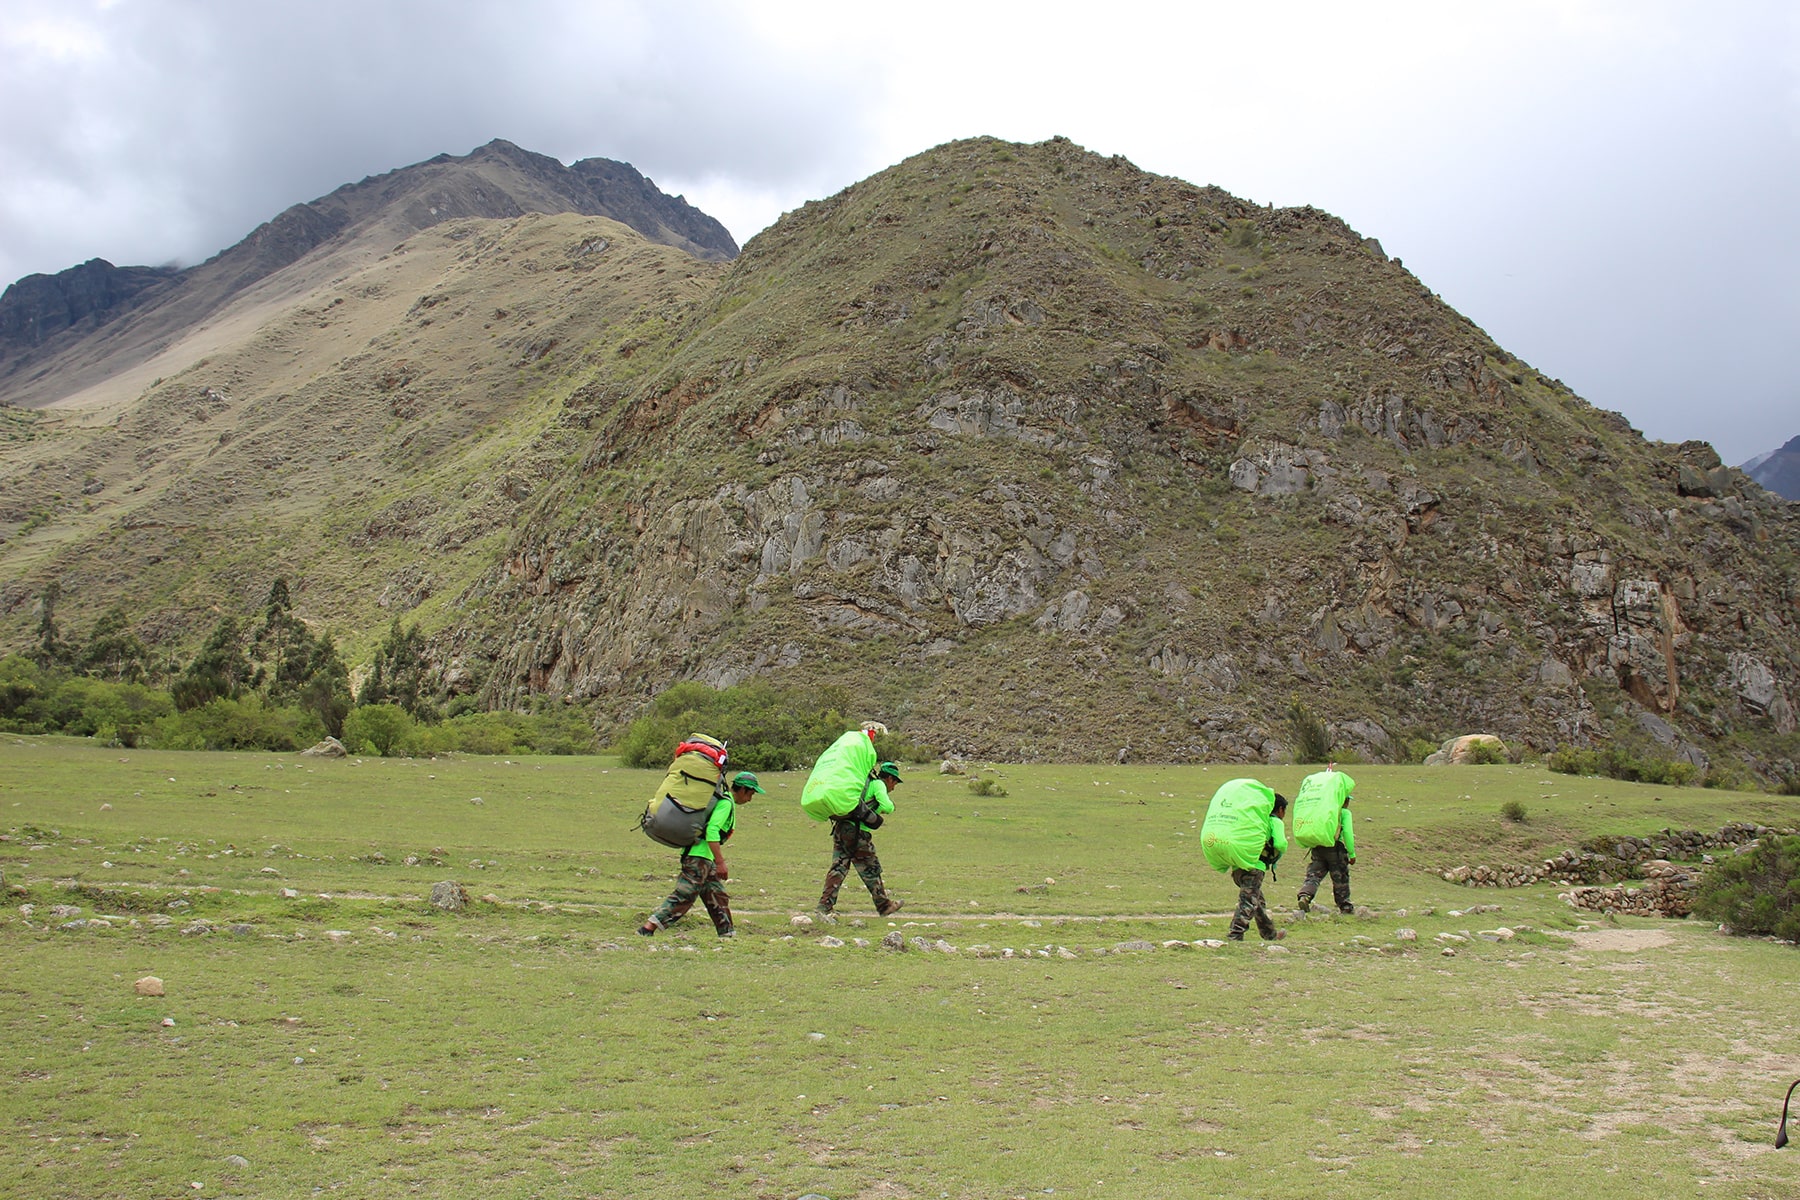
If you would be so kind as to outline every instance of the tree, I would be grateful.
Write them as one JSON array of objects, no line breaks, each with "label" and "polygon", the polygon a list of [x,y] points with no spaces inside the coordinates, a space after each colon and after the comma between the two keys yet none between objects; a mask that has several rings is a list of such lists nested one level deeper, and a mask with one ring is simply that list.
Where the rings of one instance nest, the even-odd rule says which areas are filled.
[{"label": "tree", "polygon": [[38,642],[35,657],[39,665],[46,669],[69,662],[71,648],[62,640],[55,618],[55,608],[60,598],[60,585],[54,580],[46,585],[40,599],[40,617],[37,633]]},{"label": "tree", "polygon": [[122,605],[113,605],[98,619],[79,658],[79,668],[83,674],[117,683],[143,683],[148,674],[149,650],[131,629],[129,620]]},{"label": "tree", "polygon": [[425,639],[416,624],[404,629],[396,617],[387,636],[377,649],[370,673],[356,699],[358,706],[388,703],[397,704],[415,717],[429,721],[438,720],[437,709],[426,696],[426,675],[428,667],[425,655]]},{"label": "tree", "polygon": [[316,714],[328,733],[334,737],[342,737],[345,719],[352,707],[348,668],[337,654],[332,636],[328,632],[313,644],[303,681],[294,696],[300,707]]},{"label": "tree", "polygon": [[196,657],[173,685],[171,690],[176,707],[183,712],[199,708],[217,699],[236,699],[249,687],[253,670],[245,652],[242,633],[236,618],[228,616],[221,619]]},{"label": "tree", "polygon": [[251,639],[250,655],[258,664],[252,680],[254,686],[265,691],[272,703],[281,704],[291,700],[306,684],[315,647],[313,638],[305,623],[292,612],[290,593],[285,579],[278,577],[271,586],[263,611],[263,620]]}]

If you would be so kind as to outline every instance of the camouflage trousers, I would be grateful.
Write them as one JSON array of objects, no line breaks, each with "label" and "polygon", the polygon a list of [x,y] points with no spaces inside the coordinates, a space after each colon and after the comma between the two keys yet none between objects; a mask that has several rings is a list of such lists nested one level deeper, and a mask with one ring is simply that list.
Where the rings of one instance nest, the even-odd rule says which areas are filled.
[{"label": "camouflage trousers", "polygon": [[723,885],[716,877],[716,865],[712,859],[695,855],[684,855],[680,864],[680,872],[671,895],[651,914],[650,921],[665,928],[686,915],[698,898],[702,903],[721,935],[733,932],[733,919],[729,904],[730,898]]},{"label": "camouflage trousers", "polygon": [[1253,920],[1262,939],[1271,940],[1277,938],[1277,932],[1265,905],[1262,889],[1264,871],[1234,868],[1230,872],[1232,880],[1239,888],[1238,904],[1230,923],[1228,937],[1240,941]]},{"label": "camouflage trousers", "polygon": [[832,830],[833,854],[818,906],[821,911],[832,912],[841,887],[853,868],[868,890],[878,913],[885,915],[892,902],[883,882],[881,865],[875,851],[871,834],[854,821],[834,821]]},{"label": "camouflage trousers", "polygon": [[1308,910],[1324,878],[1329,874],[1332,884],[1333,898],[1338,910],[1347,913],[1355,911],[1350,896],[1349,869],[1349,855],[1340,841],[1332,846],[1313,847],[1305,878],[1298,895],[1298,904],[1302,911]]}]

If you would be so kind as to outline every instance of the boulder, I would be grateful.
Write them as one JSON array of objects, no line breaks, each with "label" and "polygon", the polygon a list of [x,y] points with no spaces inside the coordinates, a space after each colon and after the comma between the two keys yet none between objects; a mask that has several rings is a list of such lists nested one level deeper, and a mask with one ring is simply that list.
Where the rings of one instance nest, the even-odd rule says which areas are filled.
[{"label": "boulder", "polygon": [[301,752],[302,757],[318,757],[339,758],[346,757],[348,752],[345,747],[337,738],[328,736],[326,738]]},{"label": "boulder", "polygon": [[467,907],[472,898],[464,887],[454,880],[444,880],[433,885],[429,898],[432,906],[446,912],[461,912]]},{"label": "boulder", "polygon": [[141,996],[158,997],[165,995],[165,986],[161,978],[152,975],[143,977],[135,981],[134,988],[136,994]]},{"label": "boulder", "polygon": [[1509,754],[1504,740],[1493,734],[1471,734],[1448,739],[1439,750],[1425,759],[1425,765],[1465,765],[1476,761],[1477,746],[1485,746],[1504,760]]}]

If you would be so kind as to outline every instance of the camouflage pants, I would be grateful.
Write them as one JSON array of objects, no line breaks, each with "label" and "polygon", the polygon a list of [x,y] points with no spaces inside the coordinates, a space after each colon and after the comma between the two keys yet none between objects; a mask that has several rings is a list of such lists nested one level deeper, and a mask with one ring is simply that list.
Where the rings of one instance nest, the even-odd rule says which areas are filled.
[{"label": "camouflage pants", "polygon": [[684,855],[673,892],[651,915],[651,921],[665,928],[688,913],[697,898],[701,901],[720,934],[733,932],[733,920],[729,905],[730,898],[723,885],[716,877],[716,866],[713,860],[697,855]]},{"label": "camouflage pants", "polygon": [[1340,911],[1348,913],[1354,910],[1350,897],[1349,868],[1349,855],[1341,842],[1329,847],[1313,847],[1305,878],[1298,895],[1299,905],[1303,911],[1308,909],[1320,885],[1327,874],[1331,877],[1334,902]]},{"label": "camouflage pants", "polygon": [[825,880],[818,907],[825,912],[833,911],[841,887],[853,867],[867,888],[878,912],[885,915],[891,903],[882,878],[882,869],[874,848],[871,834],[854,821],[834,821],[832,830],[833,856]]},{"label": "camouflage pants", "polygon": [[1276,939],[1277,932],[1265,905],[1261,887],[1264,874],[1263,870],[1252,870],[1233,868],[1230,873],[1232,880],[1239,888],[1238,904],[1230,923],[1228,937],[1240,940],[1253,920],[1261,937],[1267,940]]}]

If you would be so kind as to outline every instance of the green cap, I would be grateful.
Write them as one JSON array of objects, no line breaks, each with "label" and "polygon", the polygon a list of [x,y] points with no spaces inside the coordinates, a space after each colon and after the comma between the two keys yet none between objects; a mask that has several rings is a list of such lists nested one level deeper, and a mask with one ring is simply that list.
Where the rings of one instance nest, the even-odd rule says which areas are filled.
[{"label": "green cap", "polygon": [[731,779],[731,787],[745,787],[759,794],[766,794],[764,789],[760,784],[756,775],[748,771],[741,771]]},{"label": "green cap", "polygon": [[890,778],[895,782],[903,782],[899,769],[896,763],[892,761],[883,761],[878,765],[877,775]]}]

